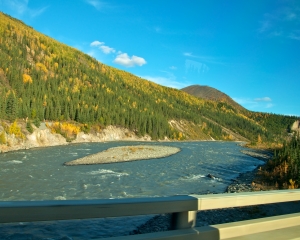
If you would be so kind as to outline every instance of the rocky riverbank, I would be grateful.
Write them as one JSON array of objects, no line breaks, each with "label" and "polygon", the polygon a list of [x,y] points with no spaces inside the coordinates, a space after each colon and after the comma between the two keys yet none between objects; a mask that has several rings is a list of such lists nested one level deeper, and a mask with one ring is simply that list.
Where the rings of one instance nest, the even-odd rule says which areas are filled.
[{"label": "rocky riverbank", "polygon": [[[26,134],[21,138],[17,137],[13,134],[5,134],[5,143],[0,144],[0,153],[25,149],[54,146],[70,144],[65,137],[60,134],[52,132],[43,121],[38,128],[33,125],[33,132],[29,133],[26,129],[25,121],[19,121],[18,123],[22,130]],[[111,126],[107,126],[106,128],[101,130],[100,132],[87,134],[83,132],[79,132],[76,137],[71,143],[97,142],[116,141],[151,141],[150,136],[146,135],[142,137],[138,137],[135,133],[127,129],[121,127]],[[4,132],[4,128],[0,125],[0,133]],[[53,123],[49,122],[47,124],[51,125]]]},{"label": "rocky riverbank", "polygon": [[[227,187],[226,192],[227,193],[249,192],[254,191],[258,191],[262,189],[258,189],[258,188],[254,182],[254,180],[261,166],[257,166],[253,171],[242,173],[235,179],[233,179],[232,183]],[[242,150],[241,152],[247,155],[258,159],[264,162],[265,164],[273,155],[273,153],[269,151],[257,149],[248,149],[246,150]]]},{"label": "rocky riverbank", "polygon": [[156,158],[161,158],[165,157],[170,156],[179,152],[180,148],[173,147],[167,146],[142,145],[135,146],[126,146],[110,148],[104,151],[94,154],[75,160],[63,164],[68,166],[77,165],[103,164],[120,162],[124,162],[140,160],[144,160]]},{"label": "rocky riverbank", "polygon": [[[292,213],[296,212],[300,212],[300,201],[295,202],[279,203],[274,204],[250,206],[245,207],[231,208],[213,210],[209,210],[198,212],[197,216],[196,227],[233,222],[279,215]],[[225,193],[233,193],[262,190],[257,188],[253,182],[259,170],[259,166],[252,171],[240,174],[226,189]],[[157,215],[142,225],[129,234],[139,234],[171,230],[171,214],[164,214],[160,215]],[[254,150],[251,149],[247,150],[243,150],[243,153],[266,162],[273,155],[270,152],[262,150]]]}]

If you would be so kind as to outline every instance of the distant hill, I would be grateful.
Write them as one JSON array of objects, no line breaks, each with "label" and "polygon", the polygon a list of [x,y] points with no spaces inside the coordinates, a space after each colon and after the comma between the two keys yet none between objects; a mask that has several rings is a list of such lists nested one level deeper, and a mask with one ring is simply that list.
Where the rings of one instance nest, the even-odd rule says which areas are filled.
[{"label": "distant hill", "polygon": [[[241,107],[235,103],[227,96],[216,90],[207,91],[206,97],[200,98],[179,90],[162,86],[129,73],[101,63],[92,57],[42,34],[18,20],[0,12],[0,119],[12,122],[16,119],[28,119],[28,121],[37,122],[41,120],[65,122],[79,125],[84,132],[93,131],[100,131],[110,125],[122,127],[130,130],[138,136],[148,135],[153,139],[163,139],[167,138],[176,140],[205,139],[228,140],[242,140],[255,141],[259,138],[263,141],[271,142],[285,137],[287,126],[292,124],[296,119],[292,117],[271,114],[257,113],[246,110],[241,111]],[[4,130],[0,130],[0,135],[5,136],[4,131],[8,134],[8,128],[2,124]],[[57,129],[58,133],[63,129]]]},{"label": "distant hill", "polygon": [[246,109],[237,103],[231,98],[226,94],[214,88],[207,86],[196,85],[192,85],[181,89],[181,90],[196,97],[208,100],[219,102],[225,102],[237,109],[243,111]]}]

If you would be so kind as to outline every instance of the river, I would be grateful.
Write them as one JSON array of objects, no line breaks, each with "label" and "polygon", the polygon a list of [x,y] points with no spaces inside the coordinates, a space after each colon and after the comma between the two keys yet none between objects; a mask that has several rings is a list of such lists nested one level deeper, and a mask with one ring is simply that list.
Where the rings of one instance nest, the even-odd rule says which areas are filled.
[{"label": "river", "polygon": [[[187,194],[223,193],[233,178],[237,177],[240,173],[252,170],[263,162],[241,153],[242,147],[234,142],[207,142],[118,142],[73,144],[61,146],[24,150],[0,154],[0,201],[35,200],[57,200],[90,199],[125,198],[144,197],[167,196]],[[135,217],[76,221],[59,221],[39,223],[0,224],[0,239],[88,239],[99,237],[125,235],[153,216]],[[175,155],[166,158],[98,165],[63,166],[63,163],[117,146],[138,145],[145,144],[173,146],[181,148],[180,152]],[[207,178],[207,174],[215,175],[215,179]]]}]

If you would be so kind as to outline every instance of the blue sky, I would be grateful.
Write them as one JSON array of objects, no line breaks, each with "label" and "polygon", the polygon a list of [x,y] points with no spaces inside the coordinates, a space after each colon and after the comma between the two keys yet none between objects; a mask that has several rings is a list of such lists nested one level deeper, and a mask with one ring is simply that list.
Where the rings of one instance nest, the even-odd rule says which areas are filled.
[{"label": "blue sky", "polygon": [[250,110],[300,116],[300,87],[300,0],[294,0],[233,0],[229,1],[219,0],[155,0],[147,1],[125,0],[0,0],[0,10],[12,16],[21,20],[35,29],[57,40],[82,51],[92,56],[101,62],[163,85],[180,89],[193,84],[206,85],[213,87],[227,94],[243,106]]}]

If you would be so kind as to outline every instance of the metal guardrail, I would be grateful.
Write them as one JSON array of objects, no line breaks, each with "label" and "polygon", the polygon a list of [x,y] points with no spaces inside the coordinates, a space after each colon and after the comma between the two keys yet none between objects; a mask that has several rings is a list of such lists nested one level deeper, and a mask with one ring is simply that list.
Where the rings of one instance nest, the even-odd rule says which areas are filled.
[{"label": "metal guardrail", "polygon": [[[264,204],[294,201],[300,200],[300,190],[279,190],[273,191],[221,194],[199,195],[190,195],[166,197],[119,199],[95,200],[66,200],[44,201],[14,201],[0,202],[0,223],[42,221],[80,219],[96,218],[115,217],[140,215],[169,213],[173,213],[173,228],[179,230],[179,237],[184,232],[191,232],[200,236],[195,227],[196,215],[197,211],[222,208],[237,207]],[[167,236],[173,236],[176,231],[163,232]],[[293,221],[300,225],[300,213]],[[262,220],[255,225],[264,224],[264,220]],[[295,223],[285,226],[294,227]],[[285,218],[282,222],[288,222]],[[156,239],[166,239],[160,237]],[[213,239],[222,239],[220,238],[210,238]],[[138,235],[140,238],[144,235]],[[246,231],[248,235],[251,233]],[[279,223],[283,226],[286,225]]]}]

